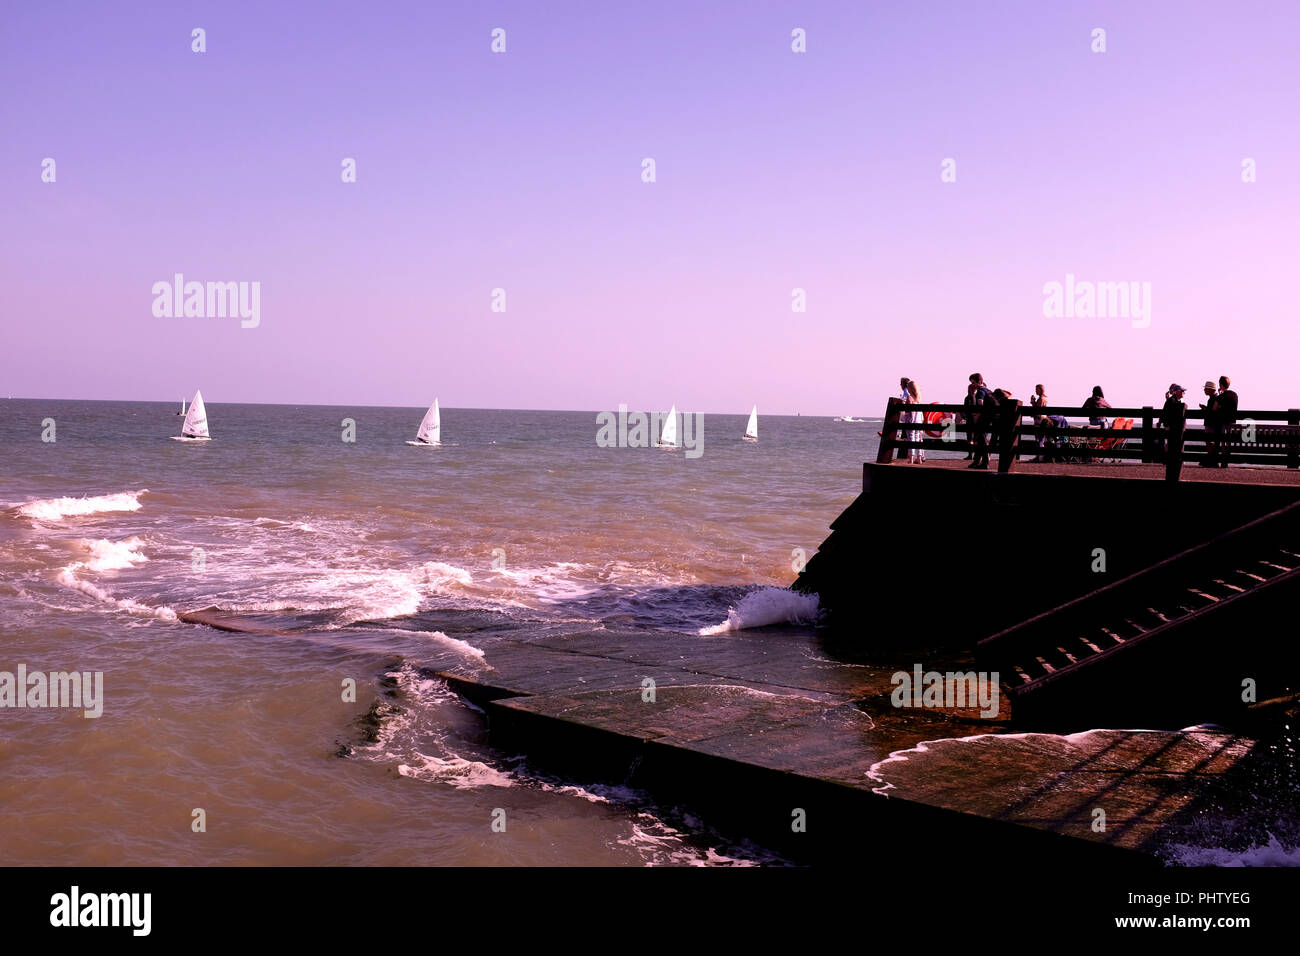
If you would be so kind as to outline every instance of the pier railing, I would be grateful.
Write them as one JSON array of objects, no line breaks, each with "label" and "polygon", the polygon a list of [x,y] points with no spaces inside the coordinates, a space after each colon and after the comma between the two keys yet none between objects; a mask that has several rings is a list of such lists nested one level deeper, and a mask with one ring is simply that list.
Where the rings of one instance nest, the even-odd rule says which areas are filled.
[{"label": "pier railing", "polygon": [[[1186,408],[1162,422],[1162,410],[1152,406],[1087,409],[1076,406],[1026,406],[1014,399],[976,409],[962,404],[924,403],[910,404],[891,396],[886,408],[877,463],[889,463],[915,449],[956,452],[975,452],[977,431],[985,435],[988,452],[998,458],[997,471],[1009,472],[1018,459],[1027,454],[1046,462],[1100,462],[1129,460],[1166,465],[1166,480],[1177,481],[1184,461],[1275,465],[1300,469],[1300,409],[1274,410],[1238,410],[1234,423],[1214,429],[1204,426],[1205,409]],[[1052,422],[1052,416],[1066,419],[1106,418],[1108,426]],[[907,422],[902,415],[918,412],[927,417],[936,412],[947,420],[940,422]],[[908,438],[911,432],[919,433],[919,441]]]}]

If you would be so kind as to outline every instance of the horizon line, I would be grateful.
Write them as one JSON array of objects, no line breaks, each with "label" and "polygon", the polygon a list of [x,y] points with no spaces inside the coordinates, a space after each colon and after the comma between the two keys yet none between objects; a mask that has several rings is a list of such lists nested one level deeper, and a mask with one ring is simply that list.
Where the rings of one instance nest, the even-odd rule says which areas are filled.
[{"label": "horizon line", "polygon": [[[307,402],[211,401],[205,397],[204,405],[245,405],[277,407],[413,409],[427,408],[427,405],[392,405],[357,403],[346,404]],[[608,412],[617,413],[618,409],[531,408],[465,405],[467,406],[439,406],[444,410],[520,411],[525,412],[539,411],[597,415]],[[4,396],[0,401],[30,401],[89,402],[175,405],[175,400],[59,398],[20,396]],[[759,413],[771,417],[838,417],[828,413],[811,413],[807,416],[800,413]],[[750,412],[688,411],[681,409],[680,414],[731,415],[746,417]],[[633,408],[629,404],[628,413],[653,412],[661,410]],[[883,416],[862,416],[866,418],[883,418]]]}]

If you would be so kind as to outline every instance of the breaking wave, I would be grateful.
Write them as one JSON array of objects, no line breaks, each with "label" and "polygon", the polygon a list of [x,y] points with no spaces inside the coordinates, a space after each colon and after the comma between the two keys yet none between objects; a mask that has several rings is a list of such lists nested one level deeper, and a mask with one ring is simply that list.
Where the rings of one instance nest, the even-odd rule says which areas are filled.
[{"label": "breaking wave", "polygon": [[68,587],[79,591],[96,600],[137,616],[151,617],[166,621],[177,621],[176,613],[172,608],[164,606],[154,607],[128,599],[118,599],[94,584],[78,577],[76,571],[82,565],[78,564],[63,568],[56,576],[58,581]]},{"label": "breaking wave", "polygon": [[815,624],[821,614],[817,596],[813,594],[806,595],[786,589],[773,587],[764,587],[746,594],[735,606],[729,607],[727,621],[721,624],[700,628],[699,636],[712,636],[734,631],[783,623],[796,624]]}]

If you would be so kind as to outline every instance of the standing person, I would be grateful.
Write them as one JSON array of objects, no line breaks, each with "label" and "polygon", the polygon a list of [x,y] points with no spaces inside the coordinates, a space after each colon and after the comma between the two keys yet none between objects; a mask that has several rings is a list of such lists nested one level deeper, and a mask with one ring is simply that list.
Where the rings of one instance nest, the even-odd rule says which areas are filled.
[{"label": "standing person", "polygon": [[[908,380],[905,390],[907,397],[906,401],[915,408],[909,412],[909,422],[913,424],[921,424],[924,420],[924,414],[919,408],[921,401],[919,387],[914,380]],[[909,463],[924,463],[925,457],[923,448],[909,448]],[[920,442],[922,434],[920,429],[907,431],[907,441],[912,442]]]},{"label": "standing person", "polygon": [[987,434],[997,408],[998,398],[986,385],[980,373],[973,373],[970,378],[974,388],[973,398],[974,438],[974,460],[968,468],[986,470],[989,464],[989,455],[987,443]]},{"label": "standing person", "polygon": [[969,450],[964,460],[973,460],[974,395],[976,391],[975,376],[972,375],[967,390],[962,417],[962,424]]},{"label": "standing person", "polygon": [[[900,391],[898,397],[903,403],[910,404],[911,400],[908,388],[910,381],[909,377],[901,377],[899,381]],[[899,415],[899,424],[910,424],[912,420],[910,410],[902,410]],[[900,460],[904,458],[905,449],[899,447],[895,457]],[[904,431],[899,433],[904,440],[910,440],[908,432]],[[908,457],[910,462],[910,449],[907,449]]]},{"label": "standing person", "polygon": [[1216,409],[1218,421],[1218,433],[1217,440],[1219,453],[1218,467],[1227,468],[1231,444],[1228,433],[1236,421],[1238,412],[1238,394],[1230,388],[1231,382],[1227,375],[1220,377]]},{"label": "standing person", "polygon": [[1185,415],[1185,408],[1184,399],[1185,389],[1177,383],[1173,383],[1168,388],[1157,426],[1165,432],[1158,441],[1157,450],[1162,461],[1167,459],[1170,450],[1170,440],[1167,433],[1171,423],[1175,419],[1182,419]]},{"label": "standing person", "polygon": [[1206,381],[1203,388],[1207,401],[1198,406],[1204,410],[1203,423],[1205,435],[1205,456],[1199,464],[1203,467],[1216,467],[1218,451],[1219,409],[1219,398],[1215,383],[1211,381]]},{"label": "standing person", "polygon": [[[1101,386],[1094,386],[1091,395],[1083,404],[1083,408],[1089,410],[1107,409],[1112,407],[1105,398]],[[1107,419],[1103,416],[1093,415],[1089,420],[1090,425],[1103,427],[1107,427]]]}]

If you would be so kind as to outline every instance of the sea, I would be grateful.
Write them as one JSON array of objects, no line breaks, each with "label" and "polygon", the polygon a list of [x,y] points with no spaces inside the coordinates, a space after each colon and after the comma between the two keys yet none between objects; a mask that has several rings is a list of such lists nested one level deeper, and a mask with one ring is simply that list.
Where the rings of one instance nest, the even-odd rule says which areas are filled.
[{"label": "sea", "polygon": [[[634,788],[554,777],[488,744],[485,716],[429,671],[473,671],[491,659],[493,644],[535,634],[606,629],[730,641],[760,627],[815,646],[821,622],[816,600],[787,588],[861,486],[862,462],[875,459],[879,419],[849,422],[809,416],[760,416],[758,442],[741,440],[749,410],[704,415],[699,456],[656,447],[601,447],[596,412],[442,408],[442,445],[412,447],[424,409],[207,403],[211,442],[179,442],[178,403],[0,400],[0,670],[103,672],[102,715],[53,708],[0,711],[0,864],[91,864],[766,866],[789,862]],[[1294,843],[1248,839],[1224,848],[1208,837],[1186,847],[1187,863],[1300,863]],[[493,839],[485,813],[498,806],[521,825],[508,841]],[[234,632],[181,619],[197,610],[246,624]]]}]

